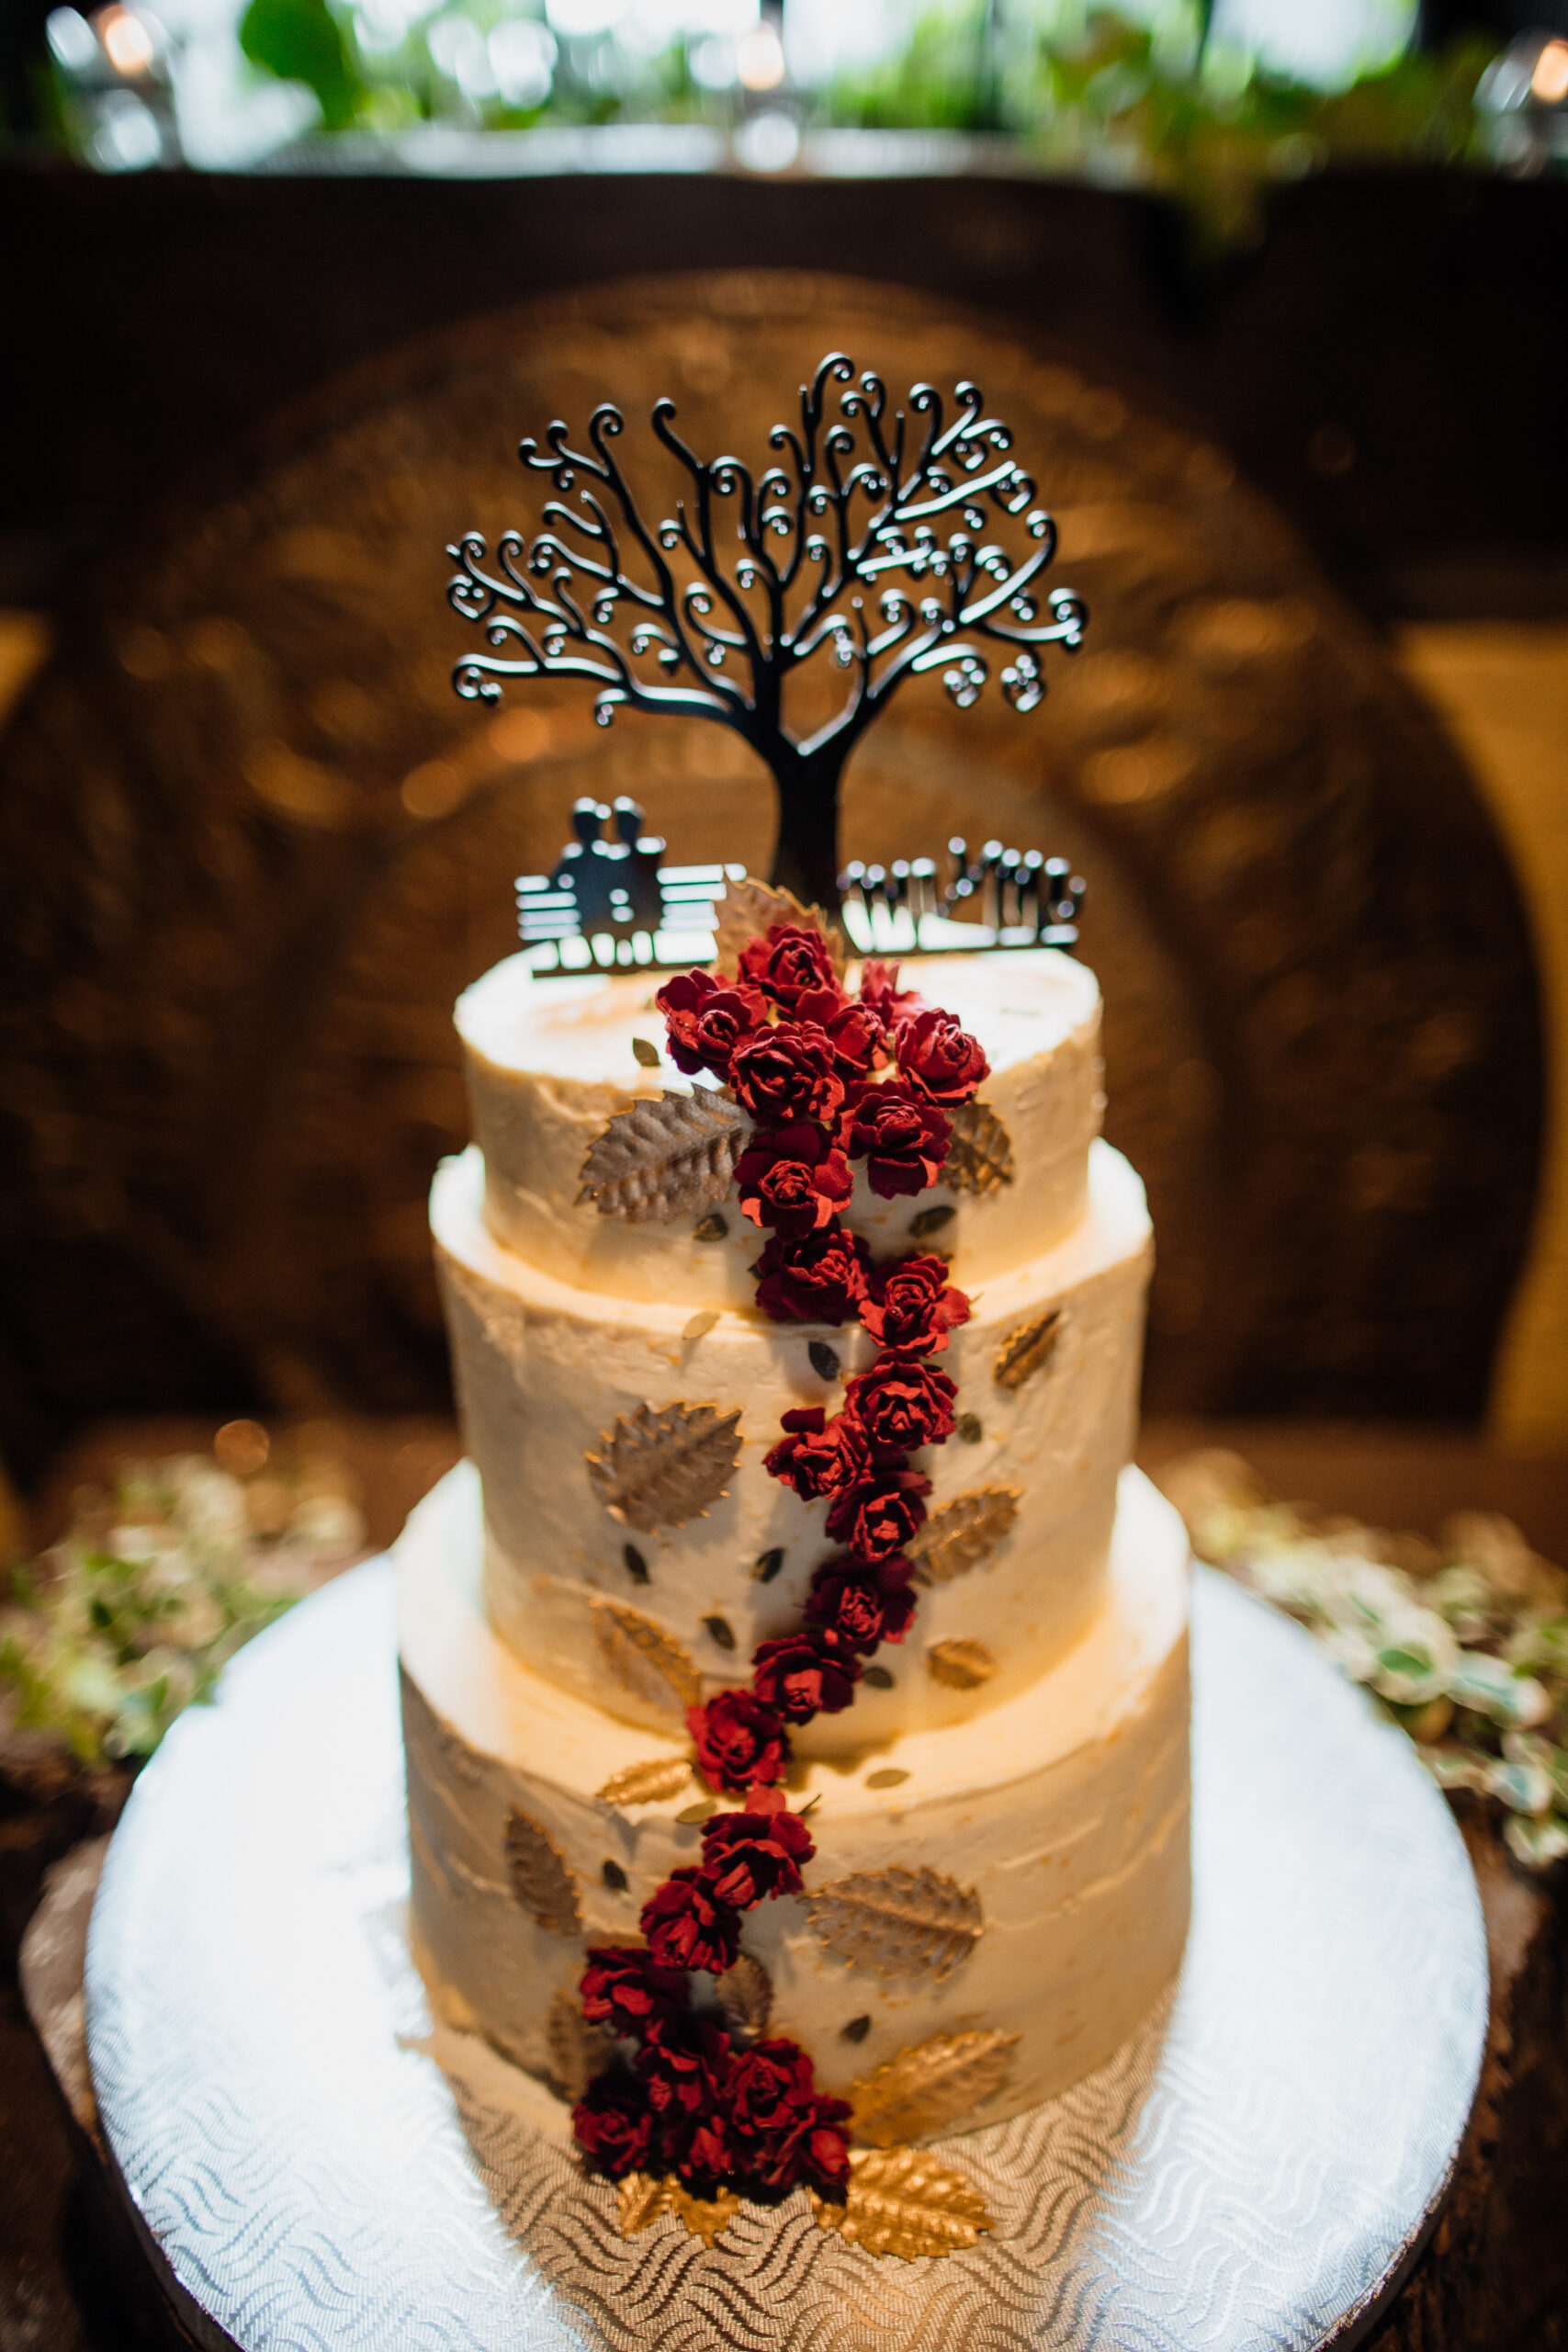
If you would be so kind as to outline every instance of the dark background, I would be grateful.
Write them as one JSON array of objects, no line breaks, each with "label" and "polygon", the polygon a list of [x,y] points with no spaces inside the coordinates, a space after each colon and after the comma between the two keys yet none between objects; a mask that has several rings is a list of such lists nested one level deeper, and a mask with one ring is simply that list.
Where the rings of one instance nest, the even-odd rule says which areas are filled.
[{"label": "dark background", "polygon": [[1339,585],[1377,616],[1554,613],[1568,607],[1568,465],[1564,465],[1563,286],[1568,266],[1568,186],[1453,172],[1335,174],[1280,190],[1259,250],[1213,266],[1197,262],[1181,214],[1159,198],[1026,179],[832,181],[672,175],[445,182],[401,177],[149,175],[109,181],[65,169],[0,171],[0,374],[10,415],[0,453],[0,603],[53,603],[90,549],[141,503],[336,370],[446,323],[543,290],[649,270],[782,266],[834,269],[963,298],[1079,350],[1087,366],[1174,407],[1222,443],[1297,524]]}]

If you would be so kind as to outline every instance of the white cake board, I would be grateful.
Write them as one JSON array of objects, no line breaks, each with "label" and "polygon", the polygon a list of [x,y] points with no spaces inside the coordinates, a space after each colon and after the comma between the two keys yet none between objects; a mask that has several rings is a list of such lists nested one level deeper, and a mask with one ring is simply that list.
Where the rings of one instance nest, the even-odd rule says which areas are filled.
[{"label": "white cake board", "polygon": [[1209,1571],[1198,1572],[1194,1622],[1195,1911],[1175,2002],[1100,2072],[1048,2107],[945,2144],[984,2191],[997,2233],[946,2260],[878,2259],[816,2228],[800,2196],[773,2211],[749,2207],[710,2252],[668,2215],[629,2242],[615,2233],[614,2192],[583,2179],[551,2128],[553,2102],[486,2051],[432,2030],[403,1931],[408,1881],[389,1565],[377,1560],[345,1575],[256,1640],[226,1673],[217,1705],[189,1710],[139,1781],[111,1849],[93,1920],[87,1970],[89,2052],[104,2125],[128,2189],[199,2335],[254,2352],[470,2346],[474,2352],[705,2352],[716,2346],[809,2352],[1007,2352],[1094,2346],[1116,2352],[1283,2352],[1355,2339],[1392,2292],[1435,2221],[1473,2098],[1488,2018],[1482,1914],[1461,1839],[1406,1745],[1290,1625]]}]

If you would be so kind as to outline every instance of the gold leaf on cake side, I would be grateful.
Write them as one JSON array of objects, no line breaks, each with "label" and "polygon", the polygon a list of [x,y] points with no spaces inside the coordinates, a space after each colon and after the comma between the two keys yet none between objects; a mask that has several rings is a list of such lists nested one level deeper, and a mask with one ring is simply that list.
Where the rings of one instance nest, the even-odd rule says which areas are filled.
[{"label": "gold leaf on cake side", "polygon": [[970,2114],[997,2095],[1008,2078],[1018,2035],[993,2030],[939,2035],[900,2052],[851,2088],[852,2128],[856,2137],[884,2149],[901,2140],[924,2138]]},{"label": "gold leaf on cake side", "polygon": [[955,1191],[984,1196],[1015,1182],[1015,1161],[1011,1139],[1002,1120],[989,1105],[974,1100],[951,1114],[952,1136],[947,1160],[937,1181]]},{"label": "gold leaf on cake side", "polygon": [[722,2187],[714,2199],[695,2198],[674,2175],[659,2177],[631,2172],[618,2183],[618,2230],[623,2238],[629,2238],[649,2226],[663,2213],[671,2213],[711,2251],[716,2240],[740,2209],[740,2197]]},{"label": "gold leaf on cake side", "polygon": [[706,2249],[712,2250],[716,2238],[740,2211],[740,2197],[728,2188],[721,2188],[713,2199],[697,2199],[673,2176],[664,2183],[669,2210],[682,2222],[691,2235],[699,2238]]},{"label": "gold leaf on cake side", "polygon": [[601,1434],[601,1452],[584,1454],[588,1476],[594,1492],[611,1515],[637,1532],[649,1532],[702,1515],[726,1493],[740,1453],[739,1407],[721,1416],[716,1405],[691,1406],[679,1401],[657,1411],[645,1401],[632,1416],[618,1415],[613,1429]]},{"label": "gold leaf on cake side", "polygon": [[733,978],[738,968],[739,954],[751,939],[764,937],[771,927],[779,923],[818,930],[827,941],[836,974],[841,978],[847,960],[847,944],[841,927],[818,906],[806,907],[786,889],[773,888],[748,876],[739,882],[730,878],[717,910],[716,961],[721,973]]},{"label": "gold leaf on cake side", "polygon": [[614,2039],[601,2028],[587,2023],[575,1995],[563,1988],[556,1993],[547,2018],[546,2037],[551,2073],[562,2095],[570,2100],[580,2099],[591,2080],[613,2063],[615,2046]]},{"label": "gold leaf on cake side", "polygon": [[923,2256],[943,2256],[977,2243],[980,2235],[995,2228],[979,2192],[962,2171],[921,2150],[899,2146],[851,2152],[852,2178],[845,2204],[834,2205],[807,2191],[818,2225],[876,2256],[892,2255],[911,2260]]},{"label": "gold leaf on cake side", "polygon": [[995,1657],[986,1645],[973,1638],[958,1637],[936,1642],[926,1652],[926,1668],[932,1680],[963,1691],[979,1688],[998,1672]]},{"label": "gold leaf on cake side", "polygon": [[572,1872],[548,1833],[522,1809],[513,1808],[508,1815],[505,1838],[506,1862],[512,1891],[518,1904],[545,1930],[558,1937],[578,1934],[581,1926],[581,1908]]},{"label": "gold leaf on cake side", "polygon": [[970,1953],[986,1927],[976,1892],[925,1866],[914,1871],[896,1865],[876,1872],[859,1872],[809,1891],[807,1913],[814,1934],[834,1956],[886,1977],[929,1978],[939,1984]]},{"label": "gold leaf on cake side", "polygon": [[595,1792],[598,1800],[621,1807],[660,1802],[682,1792],[693,1777],[690,1760],[677,1758],[665,1759],[651,1759],[625,1767],[615,1773]]},{"label": "gold leaf on cake side", "polygon": [[963,1492],[931,1513],[906,1550],[915,1563],[917,1580],[927,1585],[943,1584],[971,1570],[989,1556],[1011,1531],[1022,1498],[1021,1490],[1010,1487],[994,1487]]},{"label": "gold leaf on cake side", "polygon": [[996,1357],[992,1374],[998,1386],[1015,1392],[1035,1373],[1048,1363],[1060,1338],[1063,1319],[1060,1310],[1050,1310],[1015,1328],[1002,1341]]},{"label": "gold leaf on cake side", "polygon": [[669,2209],[667,2184],[662,2178],[633,2171],[625,2176],[617,2185],[618,2215],[617,2225],[622,2238],[629,2238],[649,2226]]},{"label": "gold leaf on cake side", "polygon": [[602,1215],[618,1216],[629,1222],[667,1221],[707,1209],[727,1196],[748,1127],[744,1115],[730,1101],[705,1086],[687,1095],[667,1091],[656,1099],[638,1099],[628,1110],[615,1114],[592,1143],[581,1166],[577,1206],[592,1202]]},{"label": "gold leaf on cake side", "polygon": [[630,1606],[592,1596],[589,1601],[595,1641],[605,1668],[626,1690],[661,1712],[681,1715],[701,1697],[702,1677],[688,1651],[655,1622]]},{"label": "gold leaf on cake side", "polygon": [[772,2007],[773,1984],[765,1967],[752,1955],[742,1951],[729,1969],[716,1978],[715,1990],[718,2007],[728,2028],[744,2042],[754,2042],[766,2032]]}]

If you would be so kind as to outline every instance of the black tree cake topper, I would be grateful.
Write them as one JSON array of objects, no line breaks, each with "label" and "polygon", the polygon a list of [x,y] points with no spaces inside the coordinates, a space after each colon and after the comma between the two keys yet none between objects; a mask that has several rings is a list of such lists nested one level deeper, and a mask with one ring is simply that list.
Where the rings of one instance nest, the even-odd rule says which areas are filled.
[{"label": "black tree cake topper", "polygon": [[[669,517],[646,521],[613,447],[626,422],[616,406],[602,402],[589,422],[587,452],[570,447],[564,422],[519,445],[525,467],[547,475],[558,495],[544,503],[538,533],[502,532],[489,569],[484,537],[470,530],[447,550],[459,567],[447,593],[456,610],[482,628],[491,652],[465,657],[454,673],[459,695],[495,701],[503,678],[576,677],[592,684],[601,724],[621,708],[718,720],[744,738],[774,775],[780,807],[773,882],[829,908],[838,897],[838,815],[840,773],[852,748],[908,677],[936,670],[961,708],[975,702],[989,674],[985,642],[1006,650],[1000,691],[1017,711],[1032,710],[1044,692],[1039,649],[1080,644],[1087,609],[1072,590],[1039,587],[1055,549],[1055,527],[976,384],[958,383],[952,417],[939,390],[917,384],[905,409],[891,410],[883,380],[833,352],[800,392],[800,425],[776,424],[769,439],[779,458],[758,476],[735,457],[701,460],[674,430],[675,403],[661,398],[651,411],[652,430],[690,483]],[[847,673],[837,714],[802,741],[784,724],[785,689],[792,673],[820,654]],[[1014,524],[1029,544],[1016,551],[987,532]]]}]

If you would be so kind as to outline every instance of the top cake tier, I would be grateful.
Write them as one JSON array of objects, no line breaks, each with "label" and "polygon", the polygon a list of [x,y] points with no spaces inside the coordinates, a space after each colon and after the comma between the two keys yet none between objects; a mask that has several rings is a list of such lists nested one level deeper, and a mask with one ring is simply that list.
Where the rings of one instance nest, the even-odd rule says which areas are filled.
[{"label": "top cake tier", "polygon": [[[455,1018],[465,1049],[474,1135],[485,1163],[484,1221],[497,1243],[570,1285],[594,1294],[695,1306],[750,1306],[756,1288],[750,1270],[764,1237],[735,1209],[718,1239],[696,1239],[696,1218],[633,1224],[577,1203],[584,1158],[610,1118],[637,1098],[692,1088],[664,1055],[664,1022],[652,1002],[659,979],[643,972],[536,979],[520,955],[498,965],[459,999]],[[1100,996],[1093,974],[1052,949],[908,960],[900,982],[945,1008],[983,1041],[992,1068],[982,1098],[1007,1131],[1012,1178],[982,1193],[939,1185],[912,1200],[878,1198],[860,1172],[843,1220],[880,1258],[908,1248],[912,1217],[952,1207],[941,1233],[954,1283],[969,1288],[1050,1249],[1077,1226],[1087,1208],[1088,1151],[1100,1120]],[[636,1043],[659,1056],[658,1068],[639,1062]]]}]

